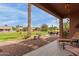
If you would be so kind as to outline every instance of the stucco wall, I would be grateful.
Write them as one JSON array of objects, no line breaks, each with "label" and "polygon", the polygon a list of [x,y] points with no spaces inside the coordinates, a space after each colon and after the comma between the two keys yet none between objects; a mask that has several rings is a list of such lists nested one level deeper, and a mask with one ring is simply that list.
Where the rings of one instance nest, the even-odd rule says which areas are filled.
[{"label": "stucco wall", "polygon": [[71,38],[76,34],[74,33],[79,32],[79,28],[74,27],[78,24],[79,24],[79,13],[77,14],[75,14],[71,15],[70,20],[70,33],[69,38]]}]

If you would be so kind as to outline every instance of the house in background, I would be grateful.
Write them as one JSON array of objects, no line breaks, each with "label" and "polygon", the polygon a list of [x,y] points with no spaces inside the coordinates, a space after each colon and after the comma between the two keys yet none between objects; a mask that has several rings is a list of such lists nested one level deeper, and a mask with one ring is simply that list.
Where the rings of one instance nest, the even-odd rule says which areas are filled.
[{"label": "house in background", "polygon": [[13,27],[5,26],[0,26],[0,32],[8,32],[13,31],[12,28]]}]

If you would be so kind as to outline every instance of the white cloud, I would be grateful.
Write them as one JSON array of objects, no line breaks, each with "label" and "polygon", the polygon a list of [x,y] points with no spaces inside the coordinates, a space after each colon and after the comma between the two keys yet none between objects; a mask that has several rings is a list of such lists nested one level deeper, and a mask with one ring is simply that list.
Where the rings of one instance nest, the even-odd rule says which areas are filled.
[{"label": "white cloud", "polygon": [[46,24],[49,26],[51,26],[51,25],[59,27],[59,20],[57,19],[55,19],[50,21]]},{"label": "white cloud", "polygon": [[[0,5],[0,25],[9,24],[14,24],[18,22],[21,21],[19,19],[20,16],[24,18],[25,17],[27,17],[27,12],[21,11],[18,9],[12,7],[4,6]],[[18,20],[19,20],[19,21],[18,21]]]},{"label": "white cloud", "polygon": [[3,22],[0,23],[1,25],[0,26],[4,26],[6,24],[9,26],[10,25],[18,22],[18,20],[15,21],[13,20],[9,21]]},{"label": "white cloud", "polygon": [[15,13],[15,15],[18,13],[23,15],[27,15],[27,13],[23,11],[21,11],[15,8],[7,6],[4,6],[0,5],[0,11],[2,12],[6,12],[9,14],[11,13],[9,13],[8,12]]}]

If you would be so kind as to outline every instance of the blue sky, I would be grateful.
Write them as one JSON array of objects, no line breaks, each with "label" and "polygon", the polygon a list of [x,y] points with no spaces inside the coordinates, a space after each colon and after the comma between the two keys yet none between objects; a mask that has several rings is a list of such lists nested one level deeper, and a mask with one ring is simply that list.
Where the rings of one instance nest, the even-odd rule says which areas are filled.
[{"label": "blue sky", "polygon": [[[27,8],[28,7],[26,2],[26,4],[18,3],[19,4],[13,3],[10,3],[6,4],[0,4],[0,26],[4,26],[6,24],[9,26],[17,26],[15,25],[27,26],[28,13]],[[32,26],[35,27],[39,26],[43,24],[48,24],[49,26],[54,25],[54,26],[58,26],[58,19],[55,17],[47,13],[40,9],[35,6],[32,5],[32,16],[31,14],[32,18],[31,16],[32,22]]]}]

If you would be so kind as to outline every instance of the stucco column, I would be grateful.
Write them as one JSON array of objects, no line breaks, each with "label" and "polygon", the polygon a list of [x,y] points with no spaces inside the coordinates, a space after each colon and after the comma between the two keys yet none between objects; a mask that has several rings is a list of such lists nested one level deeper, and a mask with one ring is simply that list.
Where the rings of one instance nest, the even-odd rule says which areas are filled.
[{"label": "stucco column", "polygon": [[63,38],[63,19],[60,19],[59,21],[59,25],[60,35],[59,33],[60,38]]},{"label": "stucco column", "polygon": [[28,36],[31,36],[31,5],[32,4],[28,3],[28,34],[27,32]]}]

